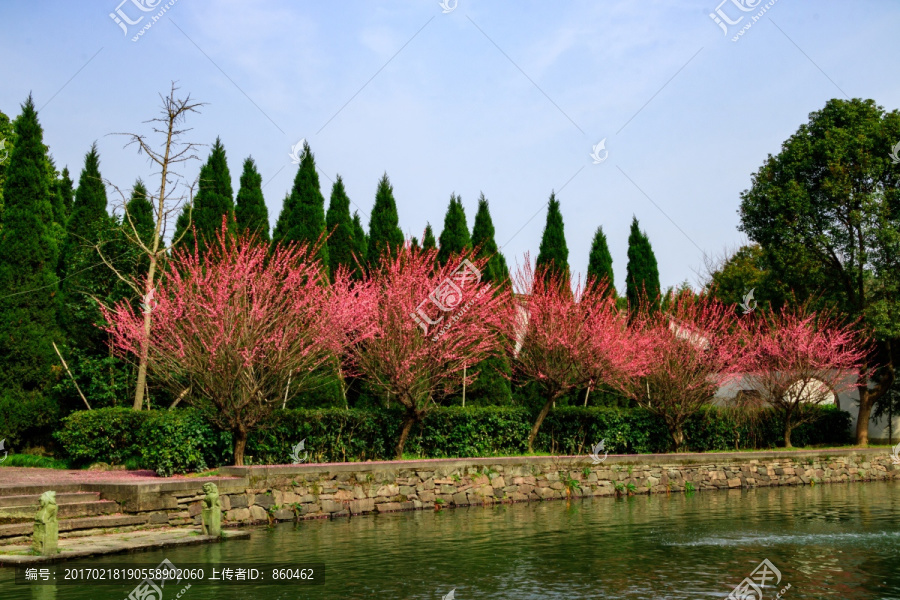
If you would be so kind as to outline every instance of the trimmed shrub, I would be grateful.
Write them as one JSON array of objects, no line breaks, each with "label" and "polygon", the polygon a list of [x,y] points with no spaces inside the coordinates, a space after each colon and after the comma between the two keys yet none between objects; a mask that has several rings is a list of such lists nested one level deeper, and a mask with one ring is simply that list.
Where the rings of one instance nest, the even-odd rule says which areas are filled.
[{"label": "trimmed shrub", "polygon": [[136,436],[135,441],[140,451],[140,463],[142,467],[153,470],[160,476],[170,476],[176,473],[200,472],[210,468],[232,462],[232,441],[230,433],[217,430],[199,411],[192,409],[181,410],[145,411],[145,419]]},{"label": "trimmed shrub", "polygon": [[82,466],[96,462],[105,462],[111,464],[123,464],[128,460],[138,457],[140,453],[135,444],[135,438],[148,413],[135,411],[129,408],[110,407],[72,413],[62,421],[62,427],[54,436],[74,466]]},{"label": "trimmed shrub", "polygon": [[[218,431],[199,411],[188,409],[137,412],[123,408],[108,408],[75,413],[63,421],[63,428],[55,435],[75,466],[98,461],[120,464],[130,461],[163,475],[199,471],[232,462],[230,433]],[[347,462],[392,459],[403,412],[397,408],[346,409],[277,409],[249,439],[246,453],[258,464],[290,464],[292,447],[305,440],[305,462]],[[406,445],[408,455],[424,457],[475,457],[522,454],[526,449],[527,438],[535,414],[525,407],[453,407],[436,408],[412,429]],[[564,406],[550,412],[536,441],[535,450],[554,454],[585,455],[602,439],[609,453],[660,453],[669,451],[670,438],[662,420],[641,409]],[[754,421],[737,423],[728,411],[710,407],[697,413],[685,426],[689,451],[701,451],[775,447],[783,437],[779,414],[766,409]],[[850,415],[831,406],[808,408],[816,413],[815,420],[797,428],[794,434],[797,445],[847,444],[850,440]]]}]

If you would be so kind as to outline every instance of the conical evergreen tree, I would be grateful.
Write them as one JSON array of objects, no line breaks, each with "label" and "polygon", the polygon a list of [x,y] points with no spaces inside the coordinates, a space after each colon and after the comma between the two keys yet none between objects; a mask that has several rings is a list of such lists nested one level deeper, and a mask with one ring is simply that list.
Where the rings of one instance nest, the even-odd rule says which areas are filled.
[{"label": "conical evergreen tree", "polygon": [[555,198],[555,194],[551,193],[548,205],[548,210],[545,227],[543,232],[536,264],[537,269],[555,272],[559,274],[567,286],[569,279],[568,249],[565,238],[564,227],[559,201]]},{"label": "conical evergreen tree", "polygon": [[333,186],[326,218],[326,226],[329,233],[328,244],[330,267],[332,275],[342,266],[352,271],[355,267],[353,239],[354,235],[354,225],[350,212],[350,201],[341,178],[338,174]]},{"label": "conical evergreen tree", "polygon": [[0,389],[30,391],[47,389],[54,379],[51,368],[59,362],[50,343],[61,338],[57,327],[58,257],[57,241],[53,235],[52,191],[45,176],[47,156],[33,100],[29,95],[15,124],[16,142],[8,159],[4,192],[3,225],[0,231],[0,349]]},{"label": "conical evergreen tree", "polygon": [[361,279],[365,274],[365,267],[367,264],[368,237],[364,229],[358,212],[354,212],[352,226],[353,235],[352,240],[352,246],[354,258],[354,278]]},{"label": "conical evergreen tree", "polygon": [[190,252],[194,252],[194,237],[191,230],[193,212],[191,203],[186,202],[183,206],[176,220],[175,227],[172,239],[172,248],[179,251]]},{"label": "conical evergreen tree", "polygon": [[107,200],[105,188],[99,168],[99,156],[95,142],[85,157],[85,163],[80,176],[72,210],[67,226],[67,237],[63,252],[62,276],[66,277],[71,271],[72,262],[81,262],[80,255],[87,251],[91,253],[98,240],[98,232],[108,226],[109,216],[106,210]]},{"label": "conical evergreen tree", "polygon": [[453,257],[472,249],[472,241],[467,225],[465,212],[460,198],[453,193],[445,216],[444,227],[439,238],[439,248],[437,258],[438,264],[445,265]]},{"label": "conical evergreen tree", "polygon": [[233,190],[225,150],[218,136],[206,163],[201,169],[197,193],[193,201],[192,228],[187,231],[183,242],[192,247],[194,232],[198,235],[197,245],[202,253],[208,244],[214,242],[222,227],[222,218],[226,217],[228,229],[233,231],[234,223],[234,207]]},{"label": "conical evergreen tree", "polygon": [[432,229],[430,223],[426,223],[426,227],[423,236],[422,244],[422,248],[425,250],[435,249],[437,246],[437,242]]},{"label": "conical evergreen tree", "polygon": [[74,195],[75,197],[74,183],[71,178],[67,166],[62,171],[61,177],[57,180],[57,194],[64,212],[64,219],[63,224],[67,221],[73,209]]},{"label": "conical evergreen tree", "polygon": [[314,158],[308,143],[304,143],[303,153],[290,195],[279,216],[273,236],[273,243],[282,243],[297,242],[311,246],[320,243],[317,256],[325,266],[329,265],[328,245],[325,241],[325,201],[320,189]]},{"label": "conical evergreen tree", "polygon": [[499,252],[495,237],[495,230],[489,210],[488,202],[482,193],[478,202],[478,207],[472,232],[472,246],[479,248],[477,257],[491,257],[483,274],[483,281],[498,284],[503,284],[509,281],[509,272],[504,256]]},{"label": "conical evergreen tree", "polygon": [[[53,206],[54,222],[59,226],[60,240],[62,241],[66,238],[65,230],[67,226],[68,217],[64,195],[61,186],[65,185],[62,179],[62,175],[56,170],[52,157],[48,157],[47,168],[47,175],[49,180],[52,197],[51,201]],[[73,182],[69,181],[70,186]]]},{"label": "conical evergreen tree", "polygon": [[59,310],[59,321],[72,346],[91,354],[106,354],[105,342],[106,334],[95,325],[103,320],[95,298],[107,298],[107,294],[115,285],[118,279],[104,267],[100,270],[98,250],[110,259],[122,253],[117,248],[111,253],[106,245],[114,246],[120,241],[116,221],[106,212],[107,198],[104,183],[99,169],[100,163],[95,143],[85,157],[85,163],[80,175],[71,215],[68,220],[67,235],[62,262],[61,303]]},{"label": "conical evergreen tree", "polygon": [[147,189],[140,178],[135,182],[130,199],[125,206],[125,214],[123,220],[123,224],[129,234],[133,235],[132,224],[141,241],[148,247],[152,247],[152,241],[155,229],[154,209],[147,196]]},{"label": "conical evergreen tree", "polygon": [[270,241],[268,211],[262,191],[262,179],[251,156],[244,161],[242,174],[240,180],[240,187],[237,195],[235,209],[236,231],[242,234],[257,234],[261,240]]},{"label": "conical evergreen tree", "polygon": [[589,281],[593,281],[595,285],[599,285],[605,281],[607,288],[607,292],[615,298],[616,293],[614,285],[614,279],[612,263],[612,258],[608,247],[606,235],[603,233],[602,227],[598,227],[593,240],[589,256],[587,275]]},{"label": "conical evergreen tree", "polygon": [[395,255],[404,242],[404,236],[398,224],[399,220],[392,187],[386,172],[379,182],[376,194],[375,202],[370,220],[368,246],[368,251],[367,255],[369,264],[376,265],[380,264],[384,254],[389,250],[391,255]]},{"label": "conical evergreen tree", "polygon": [[630,310],[636,310],[645,300],[652,311],[659,306],[660,281],[657,262],[648,238],[640,229],[638,221],[634,216],[631,226],[628,244],[628,259],[626,279],[626,294]]}]

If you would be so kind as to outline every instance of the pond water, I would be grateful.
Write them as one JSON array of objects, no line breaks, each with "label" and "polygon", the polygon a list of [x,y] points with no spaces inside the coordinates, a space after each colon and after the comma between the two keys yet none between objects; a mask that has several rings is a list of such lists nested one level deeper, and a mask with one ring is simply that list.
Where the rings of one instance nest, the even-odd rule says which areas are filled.
[{"label": "pond water", "polygon": [[[313,521],[253,530],[252,539],[63,563],[63,567],[95,567],[107,565],[155,565],[166,559],[175,564],[323,563],[314,575],[321,585],[193,585],[180,596],[182,600],[262,599],[267,600],[377,598],[439,600],[455,588],[455,599],[670,599],[725,598],[767,558],[782,576],[777,588],[770,577],[761,597],[771,600],[785,587],[784,599],[900,599],[900,482],[724,491],[621,499],[605,498],[428,511]],[[0,599],[124,600],[135,585],[31,586],[14,584],[11,569],[0,569]],[[162,600],[173,598],[184,588],[167,585]],[[754,590],[741,598],[759,598]]]}]

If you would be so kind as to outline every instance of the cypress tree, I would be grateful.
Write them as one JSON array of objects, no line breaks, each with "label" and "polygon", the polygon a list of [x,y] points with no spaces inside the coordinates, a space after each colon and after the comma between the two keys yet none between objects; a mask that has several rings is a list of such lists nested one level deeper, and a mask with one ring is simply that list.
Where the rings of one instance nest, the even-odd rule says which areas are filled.
[{"label": "cypress tree", "polygon": [[187,230],[183,242],[192,247],[194,232],[198,235],[197,245],[201,252],[210,244],[215,242],[216,238],[222,227],[222,217],[226,217],[228,230],[234,230],[234,204],[232,184],[225,151],[220,139],[217,137],[207,161],[201,169],[197,193],[193,201],[192,228]]},{"label": "cypress tree", "polygon": [[134,235],[130,225],[133,225],[141,241],[148,247],[152,247],[152,241],[155,229],[154,209],[147,196],[147,189],[140,178],[135,182],[130,199],[125,206],[125,215],[123,219],[123,225],[129,234]]},{"label": "cypress tree", "polygon": [[365,266],[367,262],[368,237],[364,229],[358,212],[354,212],[352,226],[353,233],[352,242],[352,246],[354,258],[354,278],[361,279],[365,273]]},{"label": "cypress tree", "polygon": [[536,264],[537,269],[559,274],[563,283],[568,286],[569,277],[568,250],[565,238],[564,227],[559,201],[555,198],[555,194],[551,193],[548,205],[548,210],[545,227],[543,232]]},{"label": "cypress tree", "polygon": [[105,265],[101,266],[97,248],[108,258],[114,259],[122,255],[117,243],[121,241],[115,220],[106,212],[107,200],[105,186],[99,169],[100,163],[95,143],[86,155],[67,228],[67,235],[62,262],[61,303],[59,310],[59,320],[73,347],[92,355],[107,353],[105,345],[106,334],[94,324],[103,321],[94,298],[108,299],[108,294],[119,280],[110,273]]},{"label": "cypress tree", "polygon": [[273,236],[273,243],[297,242],[311,246],[321,242],[317,255],[324,265],[329,265],[328,247],[324,237],[326,227],[325,218],[324,197],[321,192],[313,154],[305,141],[301,161],[290,194],[279,216]]},{"label": "cypress tree", "polygon": [[422,248],[426,250],[434,249],[438,246],[430,223],[426,223],[426,227],[423,236],[422,244]]},{"label": "cypress tree", "polygon": [[478,257],[490,257],[483,274],[483,280],[495,284],[503,284],[509,281],[509,274],[507,264],[503,255],[499,252],[495,237],[495,230],[489,210],[488,202],[482,193],[478,202],[478,207],[472,232],[472,240],[473,246],[478,248]]},{"label": "cypress tree", "polygon": [[75,193],[74,187],[74,183],[71,178],[67,166],[62,171],[61,176],[57,182],[57,194],[63,209],[65,219],[63,223],[67,221],[72,212]]},{"label": "cypress tree", "polygon": [[243,170],[240,179],[240,187],[237,195],[235,209],[236,231],[242,234],[257,234],[263,241],[270,242],[268,212],[262,190],[262,178],[259,173],[252,157],[248,157],[243,164]]},{"label": "cypress tree", "polygon": [[181,251],[194,252],[194,237],[191,230],[192,220],[192,203],[186,202],[183,206],[176,220],[175,227],[172,239],[172,246]]},{"label": "cypress tree", "polygon": [[63,250],[63,264],[62,273],[63,277],[72,272],[72,263],[81,261],[81,255],[85,252],[92,253],[91,251],[98,240],[98,232],[108,224],[109,216],[106,211],[107,199],[105,188],[99,169],[99,156],[95,142],[86,155],[75,196],[71,214],[66,227],[67,237]]},{"label": "cypress tree", "polygon": [[354,225],[350,212],[350,201],[345,189],[342,178],[338,175],[333,186],[326,218],[326,226],[329,233],[328,246],[330,265],[330,270],[332,275],[342,266],[351,271],[355,268],[353,237],[354,237]]},{"label": "cypress tree", "polygon": [[465,212],[459,196],[451,194],[450,202],[445,216],[444,227],[439,238],[439,247],[437,260],[440,265],[445,265],[453,257],[472,249],[472,242],[467,225]]},{"label": "cypress tree", "polygon": [[640,229],[638,221],[634,216],[631,226],[628,244],[628,259],[626,279],[626,294],[630,310],[636,310],[646,299],[649,308],[653,310],[659,306],[660,283],[657,262],[648,238]]},{"label": "cypress tree", "polygon": [[398,225],[399,221],[396,204],[393,194],[393,190],[386,172],[379,182],[376,194],[375,202],[370,220],[367,254],[369,264],[379,265],[385,252],[395,255],[404,242],[404,236]]},{"label": "cypress tree", "polygon": [[46,389],[53,380],[51,368],[58,363],[51,342],[60,338],[57,327],[58,247],[53,233],[52,192],[45,174],[47,156],[33,100],[29,95],[15,124],[16,141],[8,158],[4,194],[3,227],[0,231],[0,385],[0,389],[28,391]]},{"label": "cypress tree", "polygon": [[587,273],[588,281],[593,281],[595,285],[599,285],[605,280],[608,294],[615,297],[616,293],[614,285],[614,280],[612,262],[612,258],[608,247],[606,235],[603,233],[602,227],[598,227],[594,236],[589,256],[589,260]]}]

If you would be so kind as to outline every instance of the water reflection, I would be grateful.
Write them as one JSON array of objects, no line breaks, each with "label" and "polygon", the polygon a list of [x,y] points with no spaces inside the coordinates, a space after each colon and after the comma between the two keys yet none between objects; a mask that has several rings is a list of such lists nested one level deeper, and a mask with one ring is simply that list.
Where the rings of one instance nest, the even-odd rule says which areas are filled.
[{"label": "water reflection", "polygon": [[[166,557],[175,564],[225,562],[325,562],[326,585],[317,587],[292,586],[266,587],[193,586],[182,600],[263,599],[267,600],[384,598],[437,600],[454,588],[457,600],[497,598],[536,599],[590,598],[649,599],[724,598],[766,558],[782,572],[782,585],[792,584],[784,597],[789,600],[832,598],[851,599],[900,598],[900,483],[872,483],[675,495],[542,503],[383,515],[303,523],[256,530],[251,540],[81,561],[82,566],[121,563],[158,563]],[[0,599],[87,600],[123,600],[134,586],[56,587],[29,588],[13,585],[10,570],[0,570]],[[775,590],[766,587],[765,599],[774,598]]]}]

